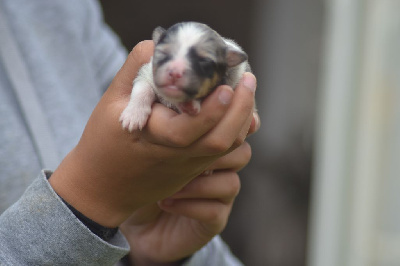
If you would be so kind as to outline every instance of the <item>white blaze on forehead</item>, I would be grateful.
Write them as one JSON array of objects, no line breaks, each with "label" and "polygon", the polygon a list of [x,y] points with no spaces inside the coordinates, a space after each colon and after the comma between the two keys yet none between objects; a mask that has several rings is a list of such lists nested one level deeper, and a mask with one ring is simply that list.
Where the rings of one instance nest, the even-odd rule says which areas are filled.
[{"label": "white blaze on forehead", "polygon": [[189,49],[197,44],[204,37],[205,31],[200,28],[192,23],[187,23],[189,24],[186,24],[178,30],[177,35],[177,39],[176,43],[179,45],[178,50],[176,56],[179,58],[183,58],[188,53]]}]

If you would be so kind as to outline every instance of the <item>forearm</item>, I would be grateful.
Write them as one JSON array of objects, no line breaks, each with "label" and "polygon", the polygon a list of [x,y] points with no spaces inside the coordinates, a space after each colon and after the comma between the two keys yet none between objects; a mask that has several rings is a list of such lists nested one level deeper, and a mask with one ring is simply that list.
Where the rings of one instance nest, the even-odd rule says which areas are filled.
[{"label": "forearm", "polygon": [[122,234],[118,232],[110,241],[106,242],[94,234],[78,220],[57,195],[47,181],[47,177],[43,174],[35,180],[20,199],[0,216],[0,262],[13,265],[39,265],[46,263],[55,265],[59,264],[80,265],[112,265],[129,251],[129,246]]}]

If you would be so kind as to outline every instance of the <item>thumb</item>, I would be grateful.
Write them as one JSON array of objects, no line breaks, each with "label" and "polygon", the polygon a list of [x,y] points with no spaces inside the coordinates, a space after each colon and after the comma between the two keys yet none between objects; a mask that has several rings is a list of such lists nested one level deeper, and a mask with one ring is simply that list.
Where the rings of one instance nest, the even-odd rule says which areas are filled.
[{"label": "thumb", "polygon": [[137,44],[132,50],[129,54],[125,62],[114,78],[110,87],[111,88],[118,88],[118,94],[122,94],[122,96],[130,95],[133,81],[142,65],[143,65],[149,62],[154,51],[154,45],[153,41],[149,40],[145,40]]}]

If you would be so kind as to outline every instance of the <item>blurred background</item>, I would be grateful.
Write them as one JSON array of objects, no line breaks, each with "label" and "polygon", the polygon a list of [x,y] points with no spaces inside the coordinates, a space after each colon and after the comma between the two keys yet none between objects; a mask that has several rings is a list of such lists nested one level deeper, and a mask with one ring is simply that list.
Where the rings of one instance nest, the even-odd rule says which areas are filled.
[{"label": "blurred background", "polygon": [[248,54],[252,68],[258,79],[257,100],[262,127],[257,134],[249,138],[253,148],[253,161],[241,172],[242,190],[236,201],[228,226],[222,235],[233,251],[246,265],[279,266],[358,266],[393,266],[400,264],[400,95],[400,0],[218,0],[189,1],[185,0],[162,1],[152,0],[140,1],[130,0],[110,1],[102,0],[106,21],[120,36],[128,51],[141,40],[150,39],[152,31],[156,26],[168,27],[179,21],[198,21],[208,24],[222,35],[236,40]]}]

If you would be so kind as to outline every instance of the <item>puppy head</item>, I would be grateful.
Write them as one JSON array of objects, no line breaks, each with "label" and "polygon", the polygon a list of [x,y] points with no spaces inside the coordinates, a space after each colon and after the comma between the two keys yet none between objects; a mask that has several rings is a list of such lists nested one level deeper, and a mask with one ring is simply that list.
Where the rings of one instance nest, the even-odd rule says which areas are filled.
[{"label": "puppy head", "polygon": [[226,41],[216,32],[204,24],[193,22],[185,22],[176,24],[166,30],[160,27],[156,28],[153,33],[153,39],[156,44],[153,59],[153,75],[155,84],[160,95],[167,100],[175,103],[188,101],[205,97],[217,86],[223,83],[227,68],[236,66],[241,63],[247,60],[247,55],[237,46]]}]

